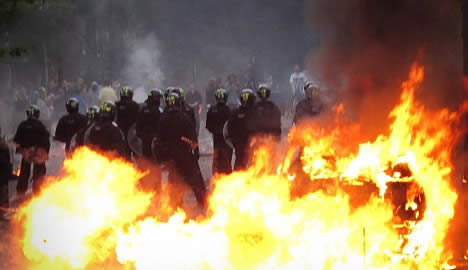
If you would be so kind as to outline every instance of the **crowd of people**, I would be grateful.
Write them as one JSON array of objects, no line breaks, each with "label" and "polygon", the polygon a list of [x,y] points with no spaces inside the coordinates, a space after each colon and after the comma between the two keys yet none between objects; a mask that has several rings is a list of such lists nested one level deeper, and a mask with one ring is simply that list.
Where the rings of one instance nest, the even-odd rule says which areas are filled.
[{"label": "crowd of people", "polygon": [[59,82],[56,80],[50,80],[47,86],[42,86],[35,89],[31,90],[32,86],[28,84],[18,84],[13,90],[13,101],[16,112],[24,112],[29,105],[33,104],[37,106],[41,112],[41,120],[49,128],[53,126],[55,120],[62,116],[65,111],[64,105],[69,98],[74,97],[80,102],[80,112],[84,113],[89,106],[100,103],[99,98],[117,101],[117,97],[114,92],[114,97],[110,96],[106,96],[106,89],[102,93],[103,97],[99,97],[101,92],[104,88],[118,87],[118,81],[109,82],[105,81],[100,85],[96,82],[92,82],[88,84],[79,76],[76,80],[72,81],[63,80]]},{"label": "crowd of people", "polygon": [[[213,174],[228,174],[235,170],[245,169],[249,163],[250,140],[254,137],[267,136],[279,141],[282,134],[282,113],[278,105],[271,100],[271,89],[269,85],[251,83],[243,87],[232,74],[227,80],[225,88],[220,81],[210,80],[206,92],[205,103],[192,83],[187,92],[182,87],[168,87],[164,90],[157,88],[148,89],[146,99],[141,105],[134,100],[134,88],[127,86],[122,87],[116,82],[106,82],[102,87],[95,82],[87,86],[81,78],[72,83],[65,81],[60,83],[52,82],[47,89],[42,87],[28,96],[23,87],[18,87],[15,92],[16,109],[26,111],[26,119],[18,125],[13,140],[17,150],[22,156],[20,171],[18,176],[17,195],[24,196],[31,180],[33,193],[39,192],[45,175],[51,139],[64,144],[65,153],[69,155],[80,146],[87,146],[98,151],[116,154],[130,162],[144,160],[147,164],[156,165],[147,168],[161,167],[168,171],[171,181],[176,179],[191,188],[201,209],[206,209],[206,188],[198,161],[200,156],[198,137],[201,111],[206,110],[205,128],[211,133],[214,147],[212,166]],[[299,72],[297,67],[290,80],[292,93],[303,91],[305,98],[297,103],[293,122],[297,123],[305,119],[318,115],[324,108],[318,85],[312,82],[305,82],[306,77],[295,73]],[[13,177],[11,162],[6,147],[2,147],[0,153],[0,165],[5,175],[0,175],[2,186]],[[3,198],[0,210],[8,209],[8,199]],[[53,132],[51,128],[55,117],[58,121]],[[118,95],[114,89],[119,89]]]}]

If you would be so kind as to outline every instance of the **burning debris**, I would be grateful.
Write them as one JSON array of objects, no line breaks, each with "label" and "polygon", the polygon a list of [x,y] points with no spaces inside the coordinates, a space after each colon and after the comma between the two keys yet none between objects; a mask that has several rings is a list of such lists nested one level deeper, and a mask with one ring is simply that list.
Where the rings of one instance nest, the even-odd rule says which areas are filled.
[{"label": "burning debris", "polygon": [[[452,269],[449,263],[452,253],[444,243],[458,195],[450,185],[451,162],[450,153],[455,135],[450,127],[459,114],[447,111],[429,112],[414,98],[424,78],[424,68],[414,63],[408,80],[402,83],[401,101],[390,114],[392,121],[388,135],[380,135],[372,142],[360,144],[354,136],[360,127],[336,122],[332,129],[319,128],[309,124],[297,127],[289,134],[287,152],[280,158],[271,145],[258,147],[253,155],[252,165],[246,170],[218,176],[209,199],[209,209],[207,215],[194,220],[187,220],[187,213],[179,209],[169,214],[164,202],[156,207],[150,203],[152,197],[167,199],[163,194],[152,194],[138,190],[138,183],[144,174],[122,160],[102,156],[86,148],[79,149],[72,157],[65,161],[63,174],[51,180],[49,186],[21,208],[15,219],[25,269],[312,269]],[[342,107],[335,112],[343,113]]]}]

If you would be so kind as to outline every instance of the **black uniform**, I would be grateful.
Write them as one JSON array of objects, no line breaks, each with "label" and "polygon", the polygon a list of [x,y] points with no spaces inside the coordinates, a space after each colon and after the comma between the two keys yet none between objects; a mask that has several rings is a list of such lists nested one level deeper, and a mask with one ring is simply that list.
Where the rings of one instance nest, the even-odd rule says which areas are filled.
[{"label": "black uniform", "polygon": [[[3,214],[9,207],[9,198],[8,185],[8,181],[13,178],[12,171],[12,166],[10,157],[10,153],[8,147],[0,140],[0,214]],[[0,219],[2,219],[2,216],[0,216]]]},{"label": "black uniform", "polygon": [[[50,139],[49,141],[50,134],[43,123],[39,119],[30,118],[20,123],[15,134],[13,141],[19,145],[20,149],[26,149],[34,147],[44,149],[48,153],[50,149]],[[27,189],[29,181],[31,168],[31,163],[25,160],[24,155],[21,162],[21,170],[18,178],[17,191],[20,195],[24,195]],[[32,177],[33,183],[33,192],[35,193],[39,191],[44,177],[46,173],[46,166],[44,162],[40,164],[34,164]]]},{"label": "black uniform", "polygon": [[[157,156],[159,161],[170,163],[175,171],[181,175],[186,183],[191,187],[200,206],[205,208],[206,190],[197,159],[193,153],[194,149],[198,147],[196,144],[197,139],[193,121],[183,112],[178,109],[168,109],[161,115],[158,133],[158,143]],[[169,173],[174,176],[174,170]]]},{"label": "black uniform", "polygon": [[91,126],[86,132],[84,140],[85,144],[98,149],[102,151],[114,151],[121,155],[121,156],[125,158],[130,159],[128,150],[123,133],[116,123],[110,120],[104,119],[99,119],[93,124]]},{"label": "black uniform", "polygon": [[[184,100],[181,100],[179,104],[180,109],[180,113],[181,112],[186,115],[186,116],[190,121],[194,131],[196,135],[194,141],[197,145],[198,143],[198,135],[197,122],[195,112],[195,110],[186,104]],[[198,147],[194,153],[195,156],[198,160],[199,154],[199,152]],[[166,107],[164,111],[164,113],[166,113],[173,109]]]},{"label": "black uniform", "polygon": [[255,135],[270,135],[274,136],[278,138],[281,136],[281,112],[279,108],[272,102],[268,100],[261,100],[255,105],[254,112],[254,119],[253,119],[255,131]]},{"label": "black uniform", "polygon": [[135,101],[131,100],[121,100],[117,102],[116,103],[117,114],[117,118],[116,122],[118,126],[122,131],[124,135],[125,139],[127,139],[128,132],[133,124],[135,124],[137,119],[140,108],[138,104]]},{"label": "black uniform", "polygon": [[55,139],[62,142],[66,144],[65,151],[69,154],[70,147],[70,143],[72,138],[80,129],[84,129],[87,124],[87,117],[79,113],[71,113],[64,116],[58,122],[55,134]]},{"label": "black uniform", "polygon": [[206,124],[206,128],[212,133],[213,137],[214,151],[213,164],[212,168],[213,174],[217,173],[221,173],[228,174],[232,172],[232,167],[231,163],[232,159],[232,150],[226,143],[223,136],[223,129],[226,122],[230,119],[231,115],[231,111],[227,105],[223,103],[219,103],[209,108],[207,115]]},{"label": "black uniform", "polygon": [[297,124],[302,120],[309,118],[314,117],[320,114],[323,110],[323,105],[315,106],[311,105],[309,100],[307,99],[303,99],[297,104],[294,119],[294,123]]},{"label": "black uniform", "polygon": [[77,131],[73,138],[74,138],[75,142],[73,143],[75,143],[74,147],[77,148],[75,147],[83,146],[85,143],[85,135],[87,131],[96,121],[90,121],[88,120],[85,127],[84,127]]},{"label": "black uniform", "polygon": [[139,113],[138,118],[136,124],[136,135],[142,140],[143,154],[147,159],[153,159],[151,146],[153,139],[157,137],[159,122],[161,114],[160,109],[158,104],[154,104],[147,100],[146,100],[141,109]]},{"label": "black uniform", "polygon": [[196,114],[194,108],[193,108],[189,106],[183,101],[182,100],[181,104],[183,112],[187,115],[192,122],[195,130],[196,130],[197,122],[196,118]]},{"label": "black uniform", "polygon": [[232,114],[227,127],[230,140],[231,140],[235,150],[235,154],[236,158],[235,162],[234,169],[237,170],[245,169],[248,164],[248,157],[249,141],[251,137],[254,133],[254,129],[252,120],[254,111],[254,107],[240,106]]}]

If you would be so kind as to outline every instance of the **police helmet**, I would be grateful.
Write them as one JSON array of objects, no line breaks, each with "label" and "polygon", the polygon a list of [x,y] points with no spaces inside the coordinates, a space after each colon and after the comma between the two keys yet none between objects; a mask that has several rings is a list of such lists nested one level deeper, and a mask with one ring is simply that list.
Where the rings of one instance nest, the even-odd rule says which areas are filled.
[{"label": "police helmet", "polygon": [[215,98],[217,102],[222,103],[226,103],[228,98],[228,94],[227,90],[220,88],[215,91]]},{"label": "police helmet", "polygon": [[261,84],[258,89],[257,91],[257,95],[258,95],[260,99],[264,100],[269,98],[271,93],[271,89],[265,84]]},{"label": "police helmet", "polygon": [[173,108],[178,106],[180,101],[180,96],[176,93],[174,92],[172,92],[168,94],[166,98],[166,104],[168,108]]},{"label": "police helmet", "polygon": [[170,86],[166,88],[164,95],[164,96],[166,99],[168,95],[172,92],[173,92],[174,89],[176,89],[176,87]]},{"label": "police helmet", "polygon": [[126,100],[131,100],[133,97],[133,90],[132,88],[128,86],[125,86],[121,88],[120,93],[120,98]]},{"label": "police helmet", "polygon": [[40,110],[39,109],[36,105],[30,104],[26,111],[27,117],[29,119],[39,119],[40,114]]},{"label": "police helmet", "polygon": [[106,101],[102,103],[99,114],[100,118],[102,119],[114,121],[116,114],[116,107],[114,103],[110,101]]},{"label": "police helmet", "polygon": [[184,95],[185,93],[183,88],[177,87],[173,87],[170,91],[170,93],[174,93],[178,94],[179,98],[182,100],[184,99]]},{"label": "police helmet", "polygon": [[252,106],[255,104],[255,100],[256,98],[254,93],[253,90],[249,89],[245,89],[241,91],[240,96],[241,105],[246,106]]},{"label": "police helmet", "polygon": [[75,98],[70,98],[66,103],[66,109],[68,113],[77,113],[79,110],[79,103],[77,99]]},{"label": "police helmet", "polygon": [[99,114],[99,107],[94,105],[94,106],[89,107],[86,112],[87,119],[90,121],[96,120],[98,118]]},{"label": "police helmet", "polygon": [[155,103],[160,103],[161,98],[163,97],[163,93],[161,89],[155,88],[153,89],[151,89],[148,94],[148,100],[149,100]]}]

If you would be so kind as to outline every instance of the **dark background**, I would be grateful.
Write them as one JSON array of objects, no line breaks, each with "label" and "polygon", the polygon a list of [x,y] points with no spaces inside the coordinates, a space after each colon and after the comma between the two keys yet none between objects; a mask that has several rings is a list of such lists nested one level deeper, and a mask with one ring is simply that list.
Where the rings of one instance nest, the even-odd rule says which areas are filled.
[{"label": "dark background", "polygon": [[[286,81],[295,63],[303,64],[305,56],[310,49],[318,46],[318,37],[304,18],[304,4],[302,0],[275,1],[257,0],[182,0],[178,1],[162,0],[157,1],[145,0],[132,1],[122,0],[2,0],[10,3],[9,7],[2,7],[5,14],[2,35],[4,47],[14,47],[27,48],[27,52],[15,60],[2,62],[13,62],[14,82],[33,79],[35,84],[45,85],[48,80],[74,79],[79,75],[88,80],[122,79],[136,84],[149,79],[158,84],[180,84],[195,79],[204,87],[207,79],[213,76],[224,76],[232,72],[241,75],[246,72],[248,64],[254,57],[261,81],[265,74],[271,74],[279,81]],[[140,63],[135,63],[134,53],[142,48],[150,54],[151,63],[141,70]]]}]

